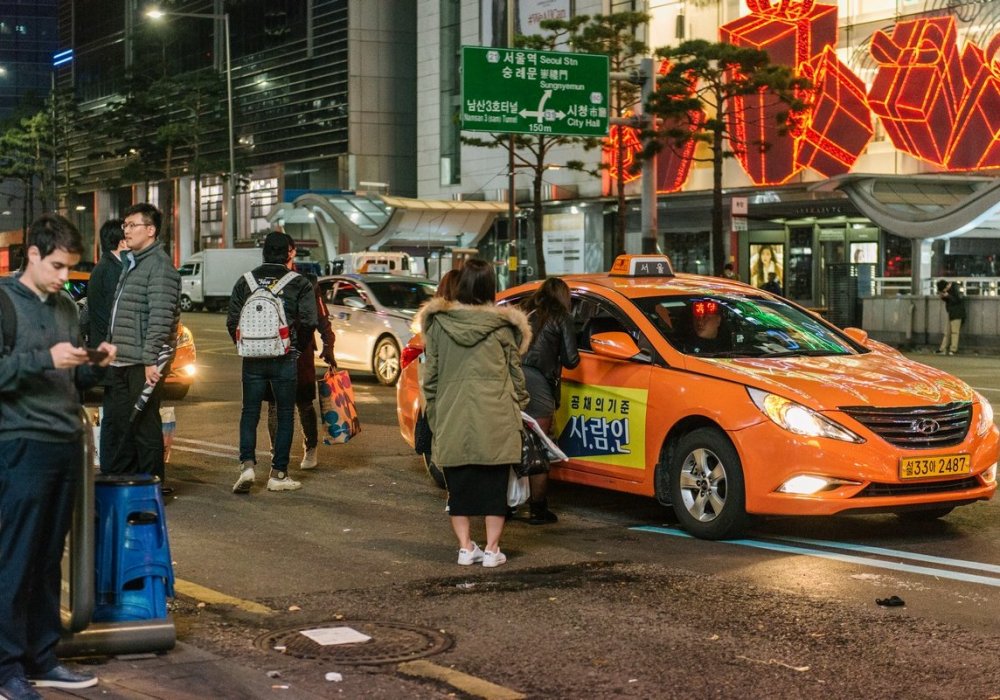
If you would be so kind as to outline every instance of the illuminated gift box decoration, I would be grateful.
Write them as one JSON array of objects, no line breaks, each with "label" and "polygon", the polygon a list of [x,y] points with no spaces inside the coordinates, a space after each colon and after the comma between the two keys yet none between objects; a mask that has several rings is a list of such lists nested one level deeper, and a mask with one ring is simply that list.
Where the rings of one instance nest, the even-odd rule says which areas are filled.
[{"label": "illuminated gift box decoration", "polygon": [[[967,89],[956,119],[946,164],[949,170],[974,170],[1000,167],[1000,55],[1000,33],[992,39],[985,56],[980,48],[969,43],[963,52],[963,66],[965,70]],[[993,57],[989,62],[985,57]]]},{"label": "illuminated gift box decoration", "polygon": [[[611,179],[622,180],[627,183],[636,180],[641,174],[638,168],[634,167],[642,148],[638,129],[630,126],[615,124],[609,128],[609,134],[602,147],[603,161]],[[619,163],[619,148],[622,148],[622,155]],[[632,116],[631,112],[624,114],[625,117]]]},{"label": "illuminated gift box decoration", "polygon": [[[667,193],[680,191],[687,181],[691,171],[697,142],[693,139],[678,143],[667,138],[665,147],[658,152],[656,164],[656,192]],[[693,134],[706,122],[706,116],[703,110],[692,110],[687,113],[686,121],[678,119],[661,119],[657,125],[657,131],[662,135],[676,130]],[[663,61],[658,72],[665,76],[670,70],[670,62]],[[695,85],[691,84],[690,89],[692,95],[695,91]]]},{"label": "illuminated gift box decoration", "polygon": [[865,85],[837,56],[833,49],[827,45],[820,55],[800,67],[800,73],[811,81],[813,86],[805,100],[808,108],[800,114],[796,114],[793,135],[799,138],[796,160],[798,166],[811,169],[827,177],[847,173],[864,150],[873,135],[871,115],[867,102]]},{"label": "illuminated gift box decoration", "polygon": [[881,120],[889,137],[897,148],[916,157],[941,165],[945,163],[952,130],[965,89],[962,62],[957,45],[955,18],[948,16],[900,22],[893,29],[891,36],[882,31],[873,33],[870,49],[871,54],[880,65],[868,96],[870,108]]},{"label": "illuminated gift box decoration", "polygon": [[[751,14],[722,26],[719,31],[722,41],[736,45],[767,51],[772,63],[797,68],[821,54],[826,45],[835,45],[837,36],[837,9],[835,5],[817,4],[810,0],[782,0],[775,6],[768,0],[748,0]],[[730,119],[730,128],[735,137],[733,151],[751,180],[758,185],[771,185],[784,183],[802,169],[797,157],[798,141],[792,134],[782,132],[777,116],[787,110],[787,106],[772,95],[764,92],[757,95],[734,98]],[[761,150],[760,144],[766,144],[766,150]]]}]

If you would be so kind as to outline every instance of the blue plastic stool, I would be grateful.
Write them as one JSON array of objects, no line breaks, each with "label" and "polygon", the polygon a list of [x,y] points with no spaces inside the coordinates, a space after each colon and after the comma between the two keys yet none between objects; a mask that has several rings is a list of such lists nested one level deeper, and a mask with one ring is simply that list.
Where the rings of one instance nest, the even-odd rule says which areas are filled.
[{"label": "blue plastic stool", "polygon": [[173,595],[174,578],[159,480],[151,475],[102,475],[95,478],[96,525],[95,529],[96,605],[93,620],[99,621],[139,620],[166,617],[166,597]]}]

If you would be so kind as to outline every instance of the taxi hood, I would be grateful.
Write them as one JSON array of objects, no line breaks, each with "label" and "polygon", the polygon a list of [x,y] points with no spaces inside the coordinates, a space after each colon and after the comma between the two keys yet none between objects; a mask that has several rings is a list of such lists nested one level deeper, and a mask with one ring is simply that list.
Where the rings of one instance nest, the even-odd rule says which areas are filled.
[{"label": "taxi hood", "polygon": [[947,373],[896,354],[886,354],[875,351],[860,355],[765,358],[699,358],[688,356],[688,370],[770,391],[819,411],[834,410],[845,406],[902,407],[933,405],[974,400],[974,392],[966,383]]}]

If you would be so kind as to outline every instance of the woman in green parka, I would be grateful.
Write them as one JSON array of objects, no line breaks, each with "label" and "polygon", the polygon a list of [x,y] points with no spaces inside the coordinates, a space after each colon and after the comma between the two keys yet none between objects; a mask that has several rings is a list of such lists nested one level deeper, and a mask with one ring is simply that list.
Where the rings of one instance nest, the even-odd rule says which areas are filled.
[{"label": "woman in green parka", "polygon": [[[448,488],[448,503],[452,526],[460,545],[458,563],[463,566],[481,562],[484,567],[496,567],[507,561],[499,546],[507,511],[506,495],[509,467],[520,460],[522,419],[519,411],[529,403],[519,357],[530,345],[530,327],[524,314],[516,308],[494,306],[496,286],[493,268],[486,260],[467,260],[459,279],[455,302],[437,297],[421,310],[417,323],[422,330],[425,346],[423,385],[427,418],[433,434],[432,449],[435,463],[443,469]],[[486,546],[482,549],[471,539],[471,516],[485,516]]]}]

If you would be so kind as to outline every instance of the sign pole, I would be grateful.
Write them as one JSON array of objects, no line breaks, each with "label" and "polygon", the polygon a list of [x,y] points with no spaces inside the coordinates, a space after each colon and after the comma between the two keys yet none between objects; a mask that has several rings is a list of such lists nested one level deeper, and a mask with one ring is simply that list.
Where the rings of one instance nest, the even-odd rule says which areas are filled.
[{"label": "sign pole", "polygon": [[[519,243],[517,227],[515,216],[515,135],[511,133],[508,140],[508,167],[509,171],[508,178],[508,233],[512,249],[509,259],[509,273],[510,281],[515,285],[520,282],[519,277]],[[506,6],[507,34],[507,44],[509,48],[514,48],[515,40],[515,24],[516,0],[507,0]]]}]

